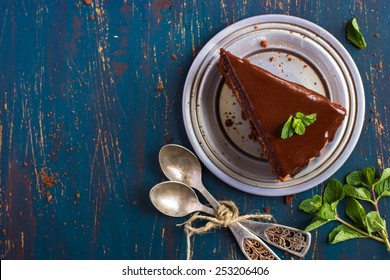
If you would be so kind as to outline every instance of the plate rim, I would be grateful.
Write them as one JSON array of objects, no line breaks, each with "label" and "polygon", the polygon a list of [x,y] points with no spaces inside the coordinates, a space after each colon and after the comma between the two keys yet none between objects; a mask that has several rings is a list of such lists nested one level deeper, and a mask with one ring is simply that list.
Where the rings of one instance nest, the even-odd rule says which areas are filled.
[{"label": "plate rim", "polygon": [[[364,124],[365,106],[365,98],[363,83],[358,69],[352,57],[341,43],[333,35],[323,28],[316,24],[305,19],[289,15],[271,14],[259,15],[245,18],[230,25],[220,31],[209,40],[202,48],[192,63],[187,75],[183,89],[182,112],[186,133],[196,154],[208,170],[228,185],[243,192],[265,196],[281,196],[299,193],[312,188],[320,184],[336,173],[349,157],[355,148],[358,141]],[[287,187],[277,187],[273,188],[250,185],[236,179],[225,173],[216,166],[214,162],[209,158],[199,142],[192,124],[190,100],[192,95],[192,88],[194,80],[198,72],[198,67],[208,55],[217,45],[223,39],[239,29],[263,23],[282,23],[295,25],[308,30],[318,35],[335,50],[344,63],[349,74],[355,90],[356,98],[360,97],[361,100],[355,100],[356,106],[356,116],[353,123],[354,127],[349,136],[349,140],[338,156],[332,163],[327,170],[326,174],[324,172],[304,182],[303,185],[295,185]],[[189,99],[184,98],[187,91]]]}]

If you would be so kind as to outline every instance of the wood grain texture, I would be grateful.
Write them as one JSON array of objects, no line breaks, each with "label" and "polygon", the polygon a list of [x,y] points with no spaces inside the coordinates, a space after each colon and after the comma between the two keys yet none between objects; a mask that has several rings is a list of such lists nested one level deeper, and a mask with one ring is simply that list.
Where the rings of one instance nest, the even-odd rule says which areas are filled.
[{"label": "wood grain texture", "polygon": [[[149,202],[148,193],[153,185],[165,179],[158,165],[157,157],[159,149],[166,143],[178,143],[191,148],[182,121],[181,96],[187,72],[195,56],[214,35],[227,26],[241,19],[262,14],[288,14],[312,21],[330,32],[344,45],[355,61],[363,80],[367,105],[364,127],[359,142],[347,162],[334,176],[341,180],[351,171],[370,165],[380,170],[390,166],[389,95],[390,80],[389,65],[390,48],[389,21],[390,1],[341,0],[337,1],[315,0],[212,1],[186,0],[113,1],[95,0],[90,6],[81,1],[18,1],[6,0],[0,2],[0,138],[0,185],[1,189],[0,240],[0,259],[185,259],[186,243],[183,228],[175,226],[184,220],[171,218],[158,213]],[[299,202],[322,191],[323,184],[293,197],[287,204],[282,197],[260,197],[240,192],[224,184],[208,171],[204,169],[204,183],[218,199],[234,200],[242,213],[251,213],[269,208],[278,222],[304,229],[312,217],[297,210]],[[382,244],[368,240],[353,240],[335,245],[327,245],[327,235],[335,223],[313,232],[314,242],[305,259],[390,259],[390,255]],[[193,259],[242,259],[243,255],[228,230],[216,230],[193,239]],[[345,25],[355,14],[369,47],[361,51],[346,42]],[[384,198],[380,206],[385,217],[390,218],[390,202]],[[284,260],[292,257],[277,251]]]}]

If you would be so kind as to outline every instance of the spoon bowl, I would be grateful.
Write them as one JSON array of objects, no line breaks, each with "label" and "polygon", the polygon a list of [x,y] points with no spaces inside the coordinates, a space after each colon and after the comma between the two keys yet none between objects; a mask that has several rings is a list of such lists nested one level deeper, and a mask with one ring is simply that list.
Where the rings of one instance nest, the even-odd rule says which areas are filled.
[{"label": "spoon bowl", "polygon": [[211,214],[215,213],[213,209],[207,207],[200,203],[196,194],[191,188],[184,184],[180,182],[172,181],[166,181],[168,182],[163,182],[156,185],[151,189],[149,195],[150,199],[153,204],[158,210],[166,215],[173,217],[183,217],[191,213],[199,211],[205,212]]},{"label": "spoon bowl", "polygon": [[201,178],[202,174],[201,165],[199,161],[195,155],[189,150],[181,146],[173,144],[170,144],[165,146],[160,150],[159,155],[159,160],[161,168],[164,173],[170,180],[175,181],[181,182],[191,187],[191,188],[200,189],[202,186]]}]

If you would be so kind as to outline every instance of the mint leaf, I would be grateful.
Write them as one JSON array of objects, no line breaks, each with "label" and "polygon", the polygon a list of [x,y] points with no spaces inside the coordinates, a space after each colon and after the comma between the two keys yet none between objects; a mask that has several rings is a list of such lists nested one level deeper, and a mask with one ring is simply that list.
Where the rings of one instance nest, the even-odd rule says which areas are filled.
[{"label": "mint leaf", "polygon": [[331,221],[331,220],[335,220],[337,215],[336,212],[336,210],[330,205],[326,203],[321,206],[316,215],[320,218],[324,220]]},{"label": "mint leaf", "polygon": [[386,168],[382,173],[382,174],[379,180],[373,184],[375,185],[382,182],[382,181],[386,180],[390,178],[390,168]]},{"label": "mint leaf", "polygon": [[344,189],[345,195],[351,197],[362,200],[368,201],[373,203],[370,191],[364,188],[357,188],[348,184],[346,184],[345,186],[344,184]]},{"label": "mint leaf", "polygon": [[340,200],[344,198],[345,195],[343,185],[338,180],[333,178],[328,182],[326,187],[325,188],[323,196],[323,202],[328,204],[331,205],[333,209],[336,209],[337,205]]},{"label": "mint leaf", "polygon": [[294,118],[293,121],[292,126],[294,130],[295,133],[299,135],[303,135],[305,132],[305,125],[301,122],[303,121],[297,118]]},{"label": "mint leaf", "polygon": [[352,198],[347,200],[346,213],[359,227],[364,228],[365,228],[365,223],[364,223],[366,216],[366,212],[364,208],[362,206],[356,199]]},{"label": "mint leaf", "polygon": [[348,227],[343,224],[341,224],[332,230],[329,235],[328,238],[329,243],[334,244],[351,239],[358,238],[366,238],[365,236],[354,230]]},{"label": "mint leaf", "polygon": [[290,137],[295,133],[299,135],[303,135],[305,133],[306,127],[312,124],[316,120],[316,116],[317,116],[315,113],[307,115],[305,115],[300,112],[298,112],[294,115],[289,117],[287,121],[284,124],[282,129],[281,136],[282,139],[286,139]]},{"label": "mint leaf", "polygon": [[354,18],[348,23],[347,28],[347,38],[352,44],[361,49],[367,48],[366,47],[366,43],[364,39],[363,35],[360,31],[356,18]]},{"label": "mint leaf", "polygon": [[305,126],[309,126],[310,125],[316,121],[317,115],[315,113],[307,115],[302,114],[304,113],[297,112],[296,114],[296,118],[300,119]]},{"label": "mint leaf", "polygon": [[286,139],[292,136],[294,132],[294,130],[292,126],[293,119],[293,115],[292,117],[291,115],[284,125],[282,129],[281,136],[282,139]]},{"label": "mint leaf", "polygon": [[365,225],[369,233],[380,232],[383,230],[387,231],[386,230],[386,221],[380,217],[380,214],[376,211],[370,211],[366,216],[364,220]]},{"label": "mint leaf", "polygon": [[353,171],[346,177],[346,181],[348,184],[353,186],[366,185],[364,182],[364,176],[362,171]]},{"label": "mint leaf", "polygon": [[363,168],[362,171],[365,181],[365,183],[371,186],[374,184],[375,180],[375,168],[371,166],[369,167]]},{"label": "mint leaf", "polygon": [[320,195],[316,195],[312,198],[306,199],[302,201],[299,205],[299,209],[307,213],[314,213],[317,211],[318,211],[322,204],[322,198]]},{"label": "mint leaf", "polygon": [[390,178],[388,178],[386,179],[381,181],[375,186],[375,190],[378,195],[377,200],[378,200],[382,197],[386,196],[390,196]]},{"label": "mint leaf", "polygon": [[313,218],[311,222],[305,229],[305,231],[310,231],[315,229],[327,223],[329,221],[321,218],[317,216]]},{"label": "mint leaf", "polygon": [[377,200],[384,196],[390,196],[390,168],[386,168],[382,173],[382,174],[378,181],[374,183],[375,189],[375,191],[377,194],[378,195]]}]

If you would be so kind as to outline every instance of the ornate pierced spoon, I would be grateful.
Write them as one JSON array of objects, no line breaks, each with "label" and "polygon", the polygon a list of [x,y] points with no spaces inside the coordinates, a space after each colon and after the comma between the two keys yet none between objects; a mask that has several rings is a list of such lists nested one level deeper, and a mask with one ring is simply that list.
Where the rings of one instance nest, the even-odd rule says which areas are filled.
[{"label": "ornate pierced spoon", "polygon": [[[214,209],[218,209],[219,205],[218,201],[207,191],[202,182],[202,172],[200,163],[195,155],[189,150],[179,145],[170,144],[165,146],[160,150],[159,157],[160,166],[165,175],[171,180],[181,182],[192,188],[197,190],[201,193]],[[311,241],[311,237],[310,233],[294,228],[272,223],[265,223],[249,220],[239,221],[240,225],[245,227],[270,244],[297,256],[302,257],[306,254],[310,247]]]},{"label": "ornate pierced spoon", "polygon": [[[150,191],[149,196],[154,206],[163,213],[169,216],[178,217],[182,217],[194,212],[199,211],[214,215],[215,211],[211,208],[207,207],[200,203],[195,192],[188,186],[180,182],[168,181],[155,185]],[[247,259],[254,260],[279,260],[278,256],[254,234],[236,222],[228,226],[239,244],[240,248]]]}]

